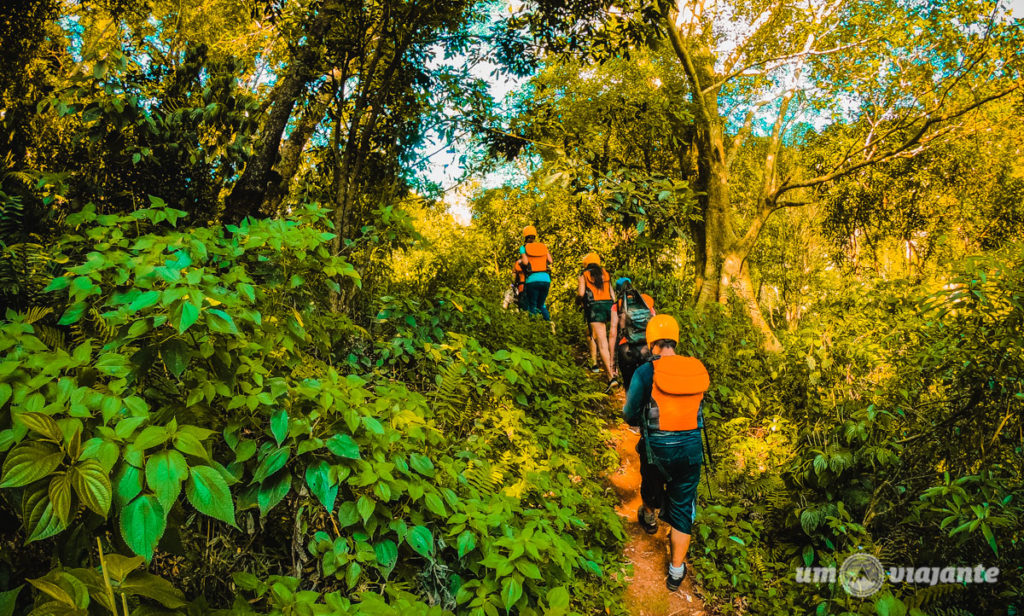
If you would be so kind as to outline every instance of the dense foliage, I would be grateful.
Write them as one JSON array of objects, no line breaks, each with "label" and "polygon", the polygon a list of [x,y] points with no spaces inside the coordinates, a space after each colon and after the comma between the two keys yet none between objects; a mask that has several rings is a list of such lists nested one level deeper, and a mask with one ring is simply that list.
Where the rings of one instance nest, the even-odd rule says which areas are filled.
[{"label": "dense foliage", "polygon": [[[0,616],[112,614],[625,614],[625,533],[607,477],[620,465],[607,429],[618,423],[612,397],[583,370],[585,324],[574,302],[580,256],[597,250],[613,277],[625,275],[683,325],[682,350],[705,361],[713,379],[705,408],[715,463],[701,488],[690,561],[698,590],[711,614],[1019,615],[1024,591],[1024,243],[1020,26],[998,3],[832,2],[816,13],[793,3],[721,3],[680,14],[677,3],[394,1],[39,1],[1,8],[0,127]],[[866,600],[849,596],[838,583],[799,583],[796,568],[837,566],[854,553],[870,553],[889,566],[999,566],[996,584],[890,584]],[[554,256],[550,327],[500,305],[525,224],[536,224]],[[424,178],[437,146],[457,142],[467,170],[462,191],[447,191]],[[722,68],[711,61],[743,20],[757,26],[735,71],[703,90],[693,86]],[[522,79],[504,105],[494,104],[479,62]],[[470,219],[456,223],[451,203]]]}]

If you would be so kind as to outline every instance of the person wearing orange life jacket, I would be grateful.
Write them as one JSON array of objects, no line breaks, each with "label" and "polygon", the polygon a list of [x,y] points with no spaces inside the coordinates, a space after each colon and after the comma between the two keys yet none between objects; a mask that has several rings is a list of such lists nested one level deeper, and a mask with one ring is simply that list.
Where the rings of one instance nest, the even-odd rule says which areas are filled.
[{"label": "person wearing orange life jacket", "polygon": [[639,293],[633,286],[630,278],[622,277],[616,280],[615,289],[618,299],[612,307],[609,340],[609,345],[624,389],[628,391],[634,371],[649,358],[650,353],[645,340],[646,325],[656,313],[653,306],[653,301],[649,295]]},{"label": "person wearing orange life jacket", "polygon": [[[583,271],[579,277],[578,288],[578,296],[583,298],[584,314],[590,330],[591,337],[595,343],[596,351],[603,361],[608,377],[610,386],[614,386],[616,382],[611,358],[608,346],[607,325],[610,320],[611,308],[615,301],[615,296],[608,272],[601,267],[599,256],[595,253],[590,253],[583,258]],[[597,357],[592,357],[595,364]]]},{"label": "person wearing orange life jacket", "polygon": [[517,259],[513,267],[513,279],[511,285],[506,291],[502,305],[503,309],[508,309],[509,305],[514,301],[519,309],[525,311],[527,311],[525,287],[526,274],[523,270],[521,263]]},{"label": "person wearing orange life jacket", "polygon": [[637,447],[641,463],[641,495],[643,503],[638,510],[638,522],[650,535],[658,531],[654,510],[660,509],[660,518],[670,526],[670,560],[666,585],[671,592],[677,590],[686,574],[685,556],[689,547],[692,525],[695,517],[696,497],[703,457],[701,442],[702,414],[699,407],[711,382],[705,366],[696,358],[676,355],[675,349],[679,339],[679,325],[672,316],[658,314],[647,323],[646,338],[653,360],[640,366],[634,373],[623,411],[623,417],[628,424],[641,427],[642,437]]},{"label": "person wearing orange life jacket", "polygon": [[533,225],[523,228],[524,245],[520,249],[520,257],[519,262],[527,276],[525,282],[526,308],[530,314],[542,316],[546,321],[550,321],[550,315],[545,302],[551,285],[550,266],[553,262],[551,255],[546,245],[536,241],[537,231]]}]

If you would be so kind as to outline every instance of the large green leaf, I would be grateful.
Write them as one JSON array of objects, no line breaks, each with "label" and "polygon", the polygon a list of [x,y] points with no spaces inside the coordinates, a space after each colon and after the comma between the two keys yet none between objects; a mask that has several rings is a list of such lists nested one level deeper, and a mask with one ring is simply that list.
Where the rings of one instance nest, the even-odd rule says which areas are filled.
[{"label": "large green leaf", "polygon": [[51,503],[54,513],[62,523],[67,524],[72,500],[72,490],[71,479],[68,473],[64,472],[54,474],[50,481],[48,488],[48,497]]},{"label": "large green leaf", "polygon": [[475,537],[471,530],[464,530],[459,536],[457,542],[458,555],[460,559],[470,552],[475,548]]},{"label": "large green leaf", "polygon": [[501,596],[503,604],[506,610],[511,610],[512,606],[522,597],[523,591],[521,583],[514,578],[509,577],[504,580]]},{"label": "large green leaf", "polygon": [[307,467],[305,474],[305,480],[312,494],[317,497],[323,506],[329,511],[333,511],[334,506],[339,488],[338,484],[333,484],[330,479],[330,465],[325,461],[322,460],[317,463]]},{"label": "large green leaf", "polygon": [[106,517],[112,501],[112,489],[109,477],[102,465],[96,460],[89,459],[81,462],[71,469],[69,473],[72,485],[80,501],[88,508],[100,515]]},{"label": "large green leaf", "polygon": [[125,462],[121,467],[116,479],[116,496],[119,508],[122,508],[140,494],[143,488],[144,479],[142,470]]},{"label": "large green leaf", "polygon": [[160,353],[166,367],[176,378],[180,378],[187,367],[192,354],[191,349],[181,340],[177,338],[171,338],[161,346]]},{"label": "large green leaf", "polygon": [[389,539],[378,543],[373,547],[375,552],[378,564],[386,574],[390,573],[396,565],[398,558],[398,548],[394,541]]},{"label": "large green leaf", "polygon": [[16,605],[18,595],[23,585],[19,585],[11,590],[0,592],[0,616],[12,616]]},{"label": "large green leaf", "polygon": [[130,312],[135,312],[153,306],[159,301],[161,294],[159,291],[151,290],[142,293],[138,296],[129,304],[128,308]]},{"label": "large green leaf", "polygon": [[170,511],[181,491],[181,485],[188,476],[188,466],[183,455],[177,451],[168,449],[159,452],[149,457],[146,464],[145,473],[147,485],[156,495],[164,511]]},{"label": "large green leaf", "polygon": [[433,476],[434,472],[434,467],[432,461],[427,456],[417,453],[411,453],[409,462],[410,466],[419,473],[429,477]]},{"label": "large green leaf", "polygon": [[178,332],[183,333],[198,320],[200,313],[199,309],[188,300],[183,300],[180,317],[178,325]]},{"label": "large green leaf", "polygon": [[279,409],[272,415],[270,423],[271,427],[271,433],[279,447],[287,436],[288,428],[288,415],[285,409]]},{"label": "large green leaf", "polygon": [[235,526],[234,504],[227,483],[217,470],[208,466],[195,466],[190,469],[190,476],[185,488],[186,496],[191,504],[201,513]]},{"label": "large green leaf", "polygon": [[4,462],[0,476],[0,488],[23,487],[48,475],[56,469],[65,456],[55,444],[33,441],[24,443],[13,449],[7,456]]},{"label": "large green leaf", "polygon": [[145,597],[156,601],[168,609],[177,609],[188,605],[182,592],[173,586],[170,582],[163,578],[146,572],[136,571],[131,574],[125,582],[120,585],[118,591]]},{"label": "large green leaf", "polygon": [[50,416],[40,413],[34,413],[27,412],[16,414],[14,417],[30,429],[58,442],[63,441],[63,434],[57,422]]},{"label": "large green leaf", "polygon": [[417,525],[410,529],[406,539],[409,545],[418,553],[428,558],[432,553],[434,548],[433,543],[433,537],[431,531],[425,527]]},{"label": "large green leaf", "polygon": [[133,571],[139,568],[146,560],[139,556],[128,557],[118,554],[106,554],[104,560],[107,574],[113,583],[120,584]]},{"label": "large green leaf", "polygon": [[22,510],[22,519],[29,536],[26,543],[48,538],[61,532],[66,526],[54,512],[48,494],[47,486],[40,486],[33,489],[27,489],[23,497]]},{"label": "large green leaf", "polygon": [[257,503],[261,513],[261,517],[265,517],[290,491],[292,478],[290,472],[284,471],[268,479],[260,484],[257,496]]},{"label": "large green leaf", "polygon": [[265,479],[284,467],[290,456],[290,448],[286,447],[279,447],[268,454],[263,458],[254,473],[253,483],[262,483]]},{"label": "large green leaf", "polygon": [[165,512],[156,496],[151,494],[139,496],[134,500],[121,512],[120,523],[121,534],[126,544],[137,554],[144,557],[147,561],[151,560],[155,549],[166,528]]},{"label": "large green leaf", "polygon": [[360,459],[360,451],[358,445],[351,436],[344,434],[336,434],[327,440],[326,444],[329,450],[336,455],[343,458],[356,459]]}]

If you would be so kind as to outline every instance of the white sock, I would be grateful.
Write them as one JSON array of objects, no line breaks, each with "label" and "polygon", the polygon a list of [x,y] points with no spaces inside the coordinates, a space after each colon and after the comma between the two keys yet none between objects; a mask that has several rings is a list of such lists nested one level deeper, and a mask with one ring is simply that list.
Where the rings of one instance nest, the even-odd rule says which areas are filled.
[{"label": "white sock", "polygon": [[685,563],[681,566],[677,568],[670,563],[668,569],[669,575],[673,578],[679,578],[683,576],[686,570],[686,566]]}]

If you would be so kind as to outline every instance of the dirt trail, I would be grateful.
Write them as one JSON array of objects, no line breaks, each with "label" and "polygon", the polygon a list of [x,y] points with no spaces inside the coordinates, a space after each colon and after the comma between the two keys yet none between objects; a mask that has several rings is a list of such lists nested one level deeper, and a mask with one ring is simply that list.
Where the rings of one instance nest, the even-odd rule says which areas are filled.
[{"label": "dirt trail", "polygon": [[[636,522],[637,511],[641,503],[640,492],[640,462],[635,448],[640,435],[633,432],[624,423],[610,431],[622,463],[618,472],[610,478],[620,498],[616,513],[625,518],[628,538],[624,553],[634,566],[634,574],[625,595],[625,601],[630,614],[634,616],[702,616],[706,614],[703,602],[694,594],[692,572],[688,573],[678,592],[670,593],[665,586],[668,555],[667,525],[659,520],[659,531],[654,535],[647,535]],[[621,393],[618,394],[619,404],[623,402]]]}]

